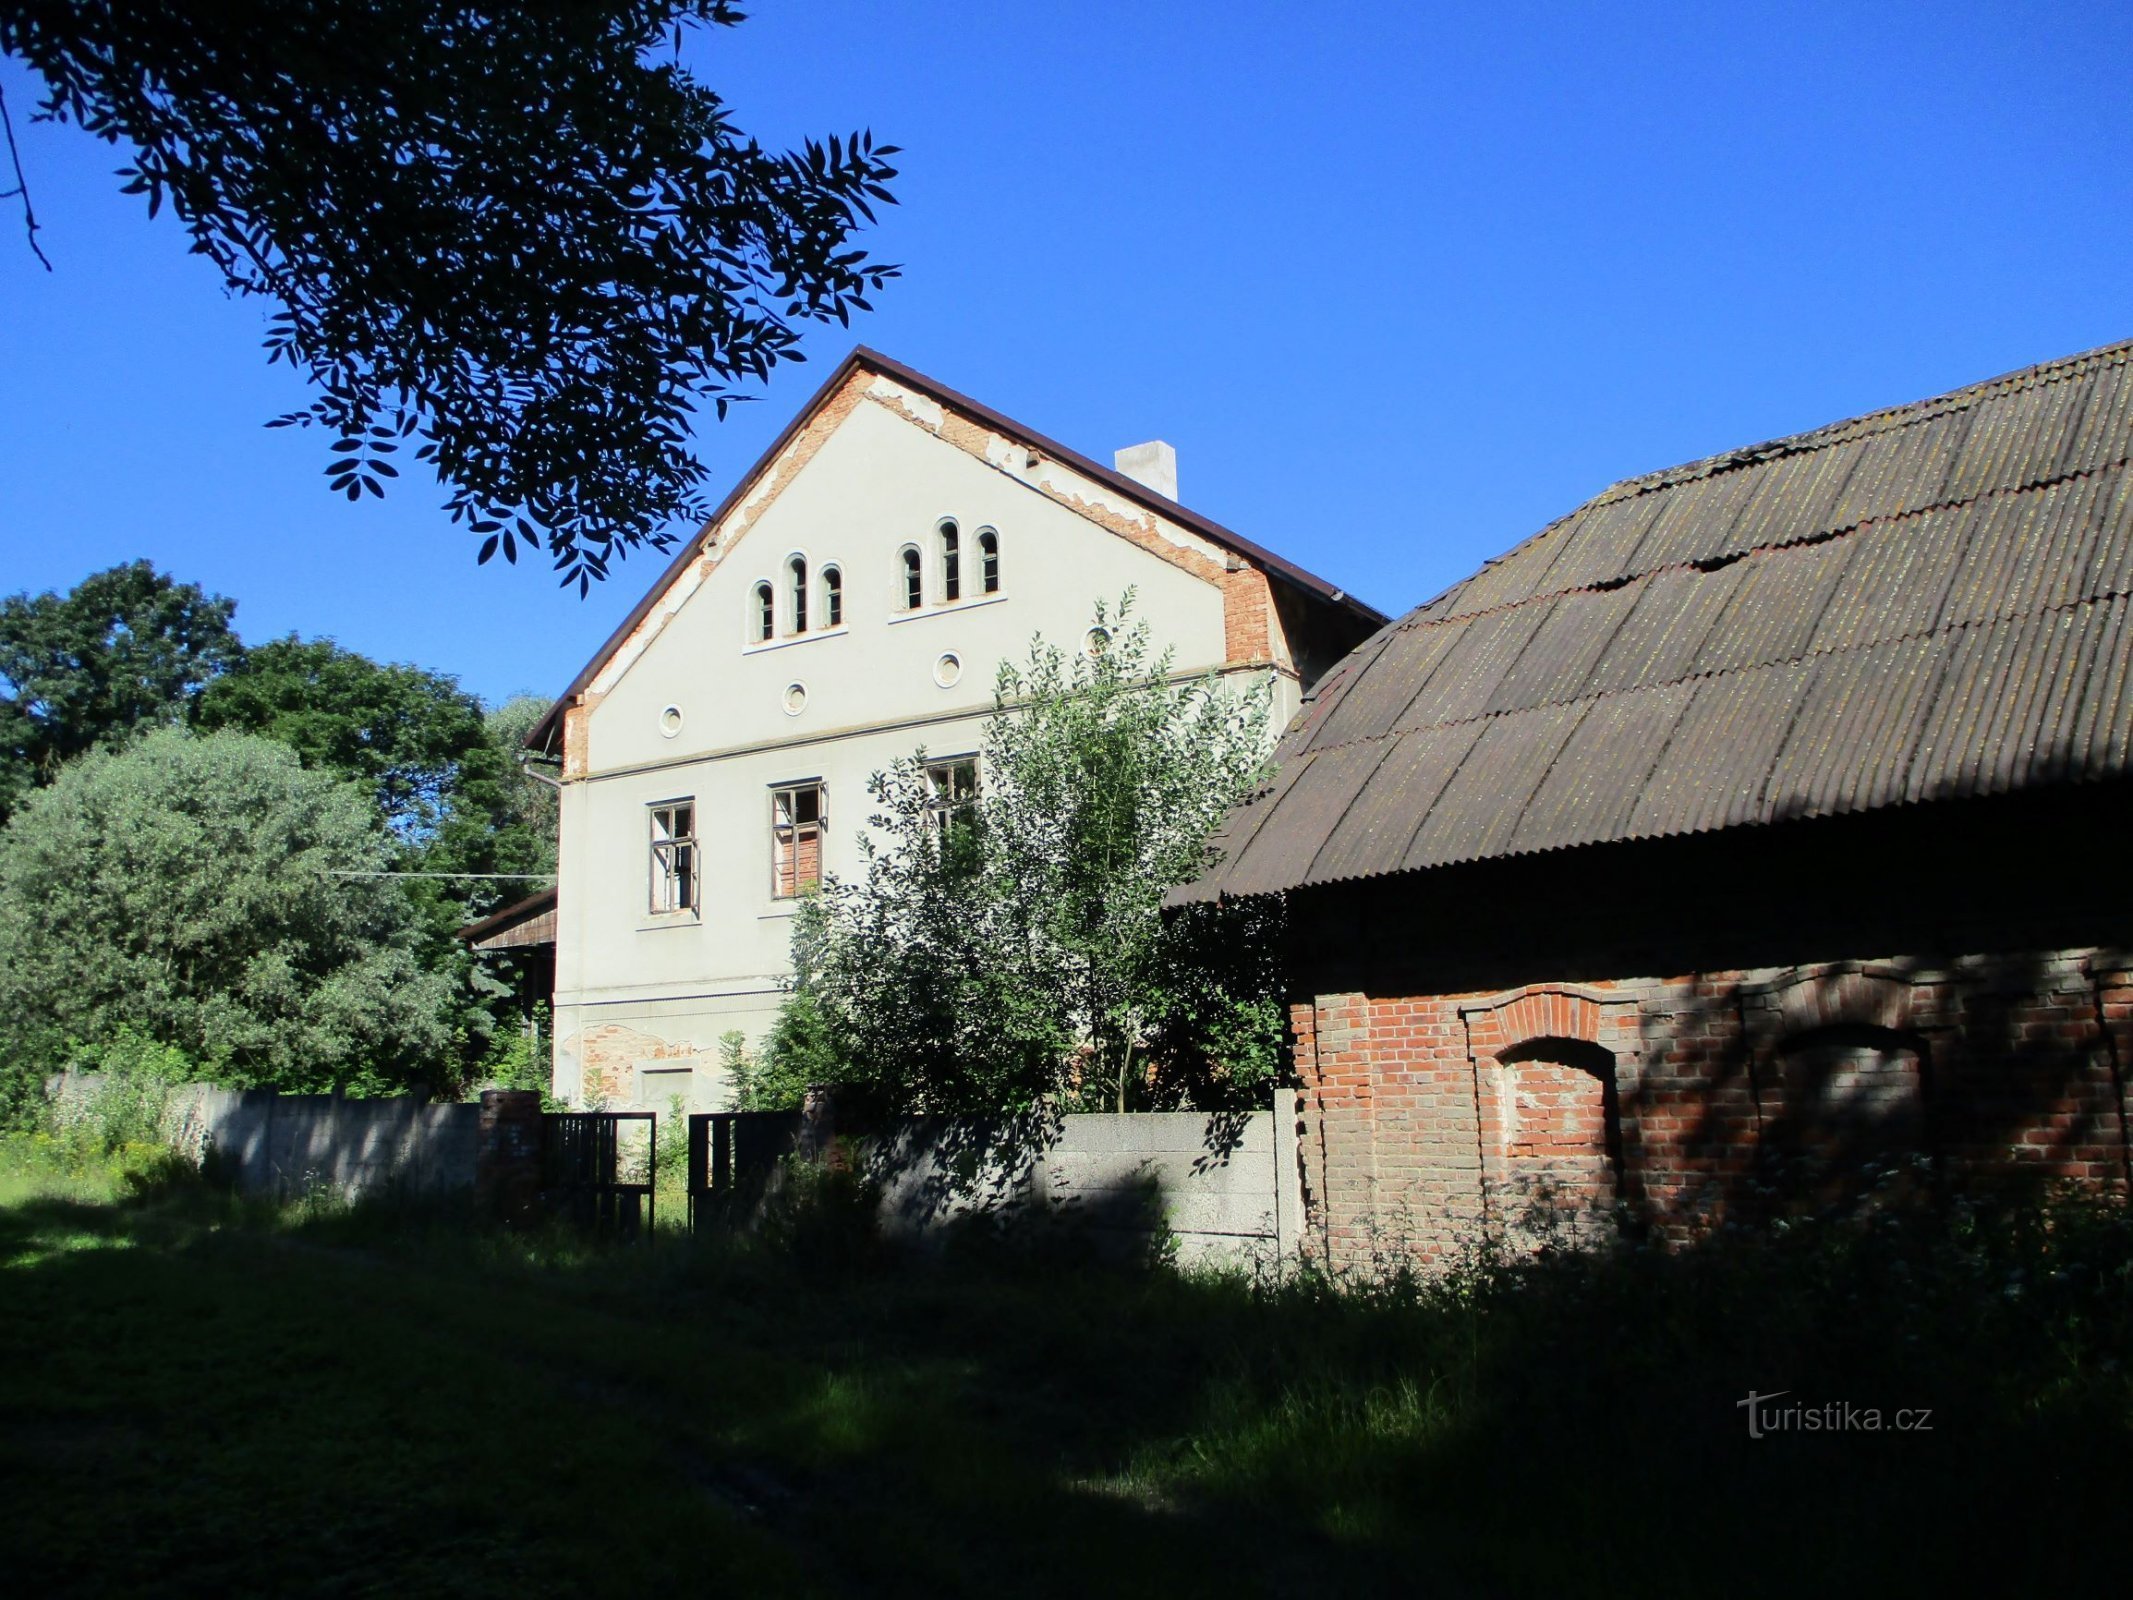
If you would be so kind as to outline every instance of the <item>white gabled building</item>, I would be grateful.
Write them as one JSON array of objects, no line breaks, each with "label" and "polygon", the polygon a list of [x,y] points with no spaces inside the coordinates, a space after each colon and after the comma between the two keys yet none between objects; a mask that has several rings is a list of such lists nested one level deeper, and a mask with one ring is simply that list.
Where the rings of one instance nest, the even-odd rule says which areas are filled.
[{"label": "white gabled building", "polygon": [[1136,446],[1106,468],[863,347],[848,356],[550,710],[528,743],[561,763],[561,849],[556,924],[555,1093],[619,1105],[720,1107],[717,1040],[731,1029],[759,1038],[777,1012],[797,897],[822,873],[856,873],[871,775],[922,746],[952,783],[980,746],[999,662],[1025,658],[1034,635],[1068,646],[1086,635],[1095,603],[1135,589],[1138,613],[1181,671],[1273,672],[1278,726],[1317,677],[1386,620],[1371,607],[1176,503],[1175,458],[1167,444]]}]

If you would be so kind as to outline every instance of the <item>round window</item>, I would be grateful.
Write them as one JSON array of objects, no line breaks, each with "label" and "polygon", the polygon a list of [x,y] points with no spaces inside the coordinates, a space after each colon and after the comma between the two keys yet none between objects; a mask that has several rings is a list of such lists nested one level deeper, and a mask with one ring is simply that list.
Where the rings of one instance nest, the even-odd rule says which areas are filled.
[{"label": "round window", "polygon": [[1085,636],[1084,647],[1085,653],[1092,659],[1102,656],[1108,648],[1111,641],[1111,634],[1103,627],[1091,627]]},{"label": "round window", "polygon": [[796,682],[789,685],[784,692],[782,699],[783,711],[790,716],[797,716],[804,710],[808,702],[808,691],[804,683]]},{"label": "round window", "polygon": [[937,659],[933,674],[935,682],[943,688],[952,687],[960,680],[962,665],[958,656],[953,653],[945,653]]},{"label": "round window", "polygon": [[662,710],[659,716],[659,726],[661,734],[668,739],[678,735],[683,725],[683,714],[677,706],[669,705]]}]

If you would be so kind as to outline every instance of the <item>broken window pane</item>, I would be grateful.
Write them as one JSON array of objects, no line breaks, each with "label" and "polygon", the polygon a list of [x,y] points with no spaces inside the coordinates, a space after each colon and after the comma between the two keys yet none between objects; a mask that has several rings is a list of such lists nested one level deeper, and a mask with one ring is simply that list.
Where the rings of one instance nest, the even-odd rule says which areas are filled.
[{"label": "broken window pane", "polygon": [[651,806],[651,838],[650,910],[654,913],[693,911],[697,908],[697,870],[692,801],[674,801]]}]

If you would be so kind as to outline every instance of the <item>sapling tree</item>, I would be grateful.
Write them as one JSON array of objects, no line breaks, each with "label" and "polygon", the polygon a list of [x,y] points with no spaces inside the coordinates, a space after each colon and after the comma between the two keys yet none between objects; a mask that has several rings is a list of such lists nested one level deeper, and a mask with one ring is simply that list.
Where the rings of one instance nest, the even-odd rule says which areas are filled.
[{"label": "sapling tree", "polygon": [[1003,665],[974,785],[964,768],[915,754],[876,776],[863,875],[828,887],[797,924],[795,1002],[828,1019],[809,1044],[835,1039],[845,1075],[875,1081],[907,1108],[1015,1111],[1042,1104],[1062,1109],[1132,1109],[1165,1102],[1218,1106],[1253,1101],[1275,1067],[1281,1034],[1270,953],[1276,929],[1265,908],[1219,907],[1165,920],[1164,893],[1210,865],[1214,826],[1262,774],[1269,741],[1270,680],[1175,679],[1171,652],[1156,653],[1128,594],[1114,607],[1101,606],[1081,651],[1035,640],[1026,663]]}]

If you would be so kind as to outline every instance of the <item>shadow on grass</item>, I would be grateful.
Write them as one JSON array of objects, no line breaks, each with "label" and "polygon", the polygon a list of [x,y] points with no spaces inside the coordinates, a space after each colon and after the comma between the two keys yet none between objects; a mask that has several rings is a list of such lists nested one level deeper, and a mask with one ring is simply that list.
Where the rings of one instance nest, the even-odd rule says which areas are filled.
[{"label": "shadow on grass", "polygon": [[[1722,1585],[1732,1593],[2065,1587],[2112,1570],[2111,1532],[2127,1491],[2133,1230],[2117,1208],[1881,1214],[1862,1223],[1718,1237],[1693,1250],[1481,1266],[1438,1282],[1251,1281],[1103,1267],[1065,1251],[970,1246],[923,1264],[881,1247],[832,1211],[754,1241],[676,1237],[602,1251],[563,1233],[498,1236],[386,1206],[271,1215],[207,1195],[169,1194],[126,1206],[35,1200],[0,1211],[10,1315],[0,1323],[0,1477],[10,1551],[73,1591],[206,1587],[328,1593],[374,1588],[610,1593],[702,1575],[769,1593],[1631,1593]],[[1752,1390],[1819,1413],[1824,1425],[1750,1433],[1740,1401]],[[1896,1431],[1897,1410],[1929,1413],[1925,1427]]]}]

